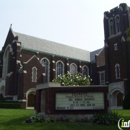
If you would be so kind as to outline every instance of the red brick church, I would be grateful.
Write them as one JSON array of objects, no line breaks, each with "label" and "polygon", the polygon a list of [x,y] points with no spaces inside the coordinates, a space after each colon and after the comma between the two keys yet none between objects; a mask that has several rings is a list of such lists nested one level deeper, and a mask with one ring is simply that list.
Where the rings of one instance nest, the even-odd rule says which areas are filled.
[{"label": "red brick church", "polygon": [[53,42],[35,37],[23,34],[13,31],[11,27],[10,28],[6,39],[2,49],[0,53],[0,91],[6,100],[12,101],[18,101],[22,103],[24,108],[28,109],[34,107],[35,98],[36,90],[36,85],[44,83],[51,82],[56,77],[61,74],[67,73],[68,70],[73,74],[79,72],[85,75],[89,75],[92,79],[92,84],[97,85],[109,85],[109,102],[111,108],[122,108],[122,102],[125,95],[129,90],[130,80],[130,44],[127,42],[126,29],[130,27],[130,8],[124,2],[118,6],[110,10],[111,11],[104,12],[104,35],[105,33],[104,42],[104,47],[100,49],[96,50],[92,52]]}]

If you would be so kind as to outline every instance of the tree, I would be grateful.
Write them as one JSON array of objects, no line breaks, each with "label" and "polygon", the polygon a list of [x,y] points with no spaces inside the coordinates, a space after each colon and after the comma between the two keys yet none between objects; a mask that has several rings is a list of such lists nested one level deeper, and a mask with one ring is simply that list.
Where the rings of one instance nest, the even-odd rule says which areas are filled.
[{"label": "tree", "polygon": [[85,76],[80,73],[78,73],[74,75],[73,75],[69,72],[66,73],[68,74],[58,75],[58,77],[53,80],[53,82],[57,82],[61,84],[61,86],[73,86],[86,85],[90,85],[91,84],[91,80],[93,80],[89,77],[91,76]]},{"label": "tree", "polygon": [[130,44],[130,29],[129,27],[126,31],[127,35],[127,40]]},{"label": "tree", "polygon": [[130,102],[129,104],[130,98],[130,90],[125,96],[125,97],[123,101],[123,109],[130,109]]}]

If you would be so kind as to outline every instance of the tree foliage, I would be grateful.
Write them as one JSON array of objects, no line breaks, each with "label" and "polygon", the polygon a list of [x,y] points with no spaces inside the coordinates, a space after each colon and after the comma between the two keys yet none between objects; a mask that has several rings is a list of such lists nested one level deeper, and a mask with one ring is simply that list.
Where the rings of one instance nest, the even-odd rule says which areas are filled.
[{"label": "tree foliage", "polygon": [[130,28],[129,28],[126,30],[127,34],[127,40],[130,44]]},{"label": "tree foliage", "polygon": [[123,101],[123,108],[126,109],[130,109],[130,90],[125,96],[124,100]]},{"label": "tree foliage", "polygon": [[73,86],[86,85],[90,85],[91,84],[91,80],[93,80],[89,77],[91,76],[85,76],[80,73],[78,73],[73,75],[69,72],[66,73],[68,74],[58,75],[58,77],[53,80],[53,82],[57,82],[61,84],[61,86]]}]

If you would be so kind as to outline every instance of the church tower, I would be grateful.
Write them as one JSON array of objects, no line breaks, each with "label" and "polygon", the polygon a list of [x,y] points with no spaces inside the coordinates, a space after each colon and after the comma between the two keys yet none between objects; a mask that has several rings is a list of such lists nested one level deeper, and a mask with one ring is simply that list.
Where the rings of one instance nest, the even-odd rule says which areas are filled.
[{"label": "church tower", "polygon": [[119,36],[120,34],[124,34],[126,30],[126,29],[130,27],[130,15],[129,17],[130,11],[130,7],[127,6],[127,4],[123,3],[118,6],[120,7],[116,7],[110,10],[110,12],[106,11],[105,13],[104,11],[104,28],[105,40],[106,42],[109,37],[109,39]]},{"label": "church tower", "polygon": [[127,4],[123,3],[119,5],[119,6],[112,9],[108,12],[104,12],[104,40],[105,52],[106,72],[106,84],[110,85],[109,86],[109,93],[111,98],[110,105],[111,107],[122,106],[122,101],[125,95],[128,91],[128,89],[130,85],[130,61],[130,46],[127,41],[126,31],[130,26],[130,7],[127,6]]}]

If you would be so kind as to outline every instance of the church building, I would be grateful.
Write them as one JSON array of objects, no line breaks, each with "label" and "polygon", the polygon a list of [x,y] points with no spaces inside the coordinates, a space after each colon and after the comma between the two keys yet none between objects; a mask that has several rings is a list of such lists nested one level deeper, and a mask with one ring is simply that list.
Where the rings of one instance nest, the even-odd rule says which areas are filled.
[{"label": "church building", "polygon": [[129,90],[130,80],[130,43],[127,42],[126,29],[130,27],[130,8],[124,2],[118,6],[112,9],[108,12],[104,12],[104,47],[92,52],[61,44],[39,38],[31,36],[16,32],[10,27],[8,34],[2,49],[0,53],[0,92],[6,100],[13,101],[18,101],[22,103],[24,108],[29,109],[34,108],[35,101],[36,87],[37,84],[52,82],[52,80],[61,74],[67,73],[68,70],[73,74],[79,72],[86,76],[90,75],[92,79],[92,84],[97,85],[109,85],[109,93],[108,95],[110,108],[122,108],[122,102],[125,95]]}]

